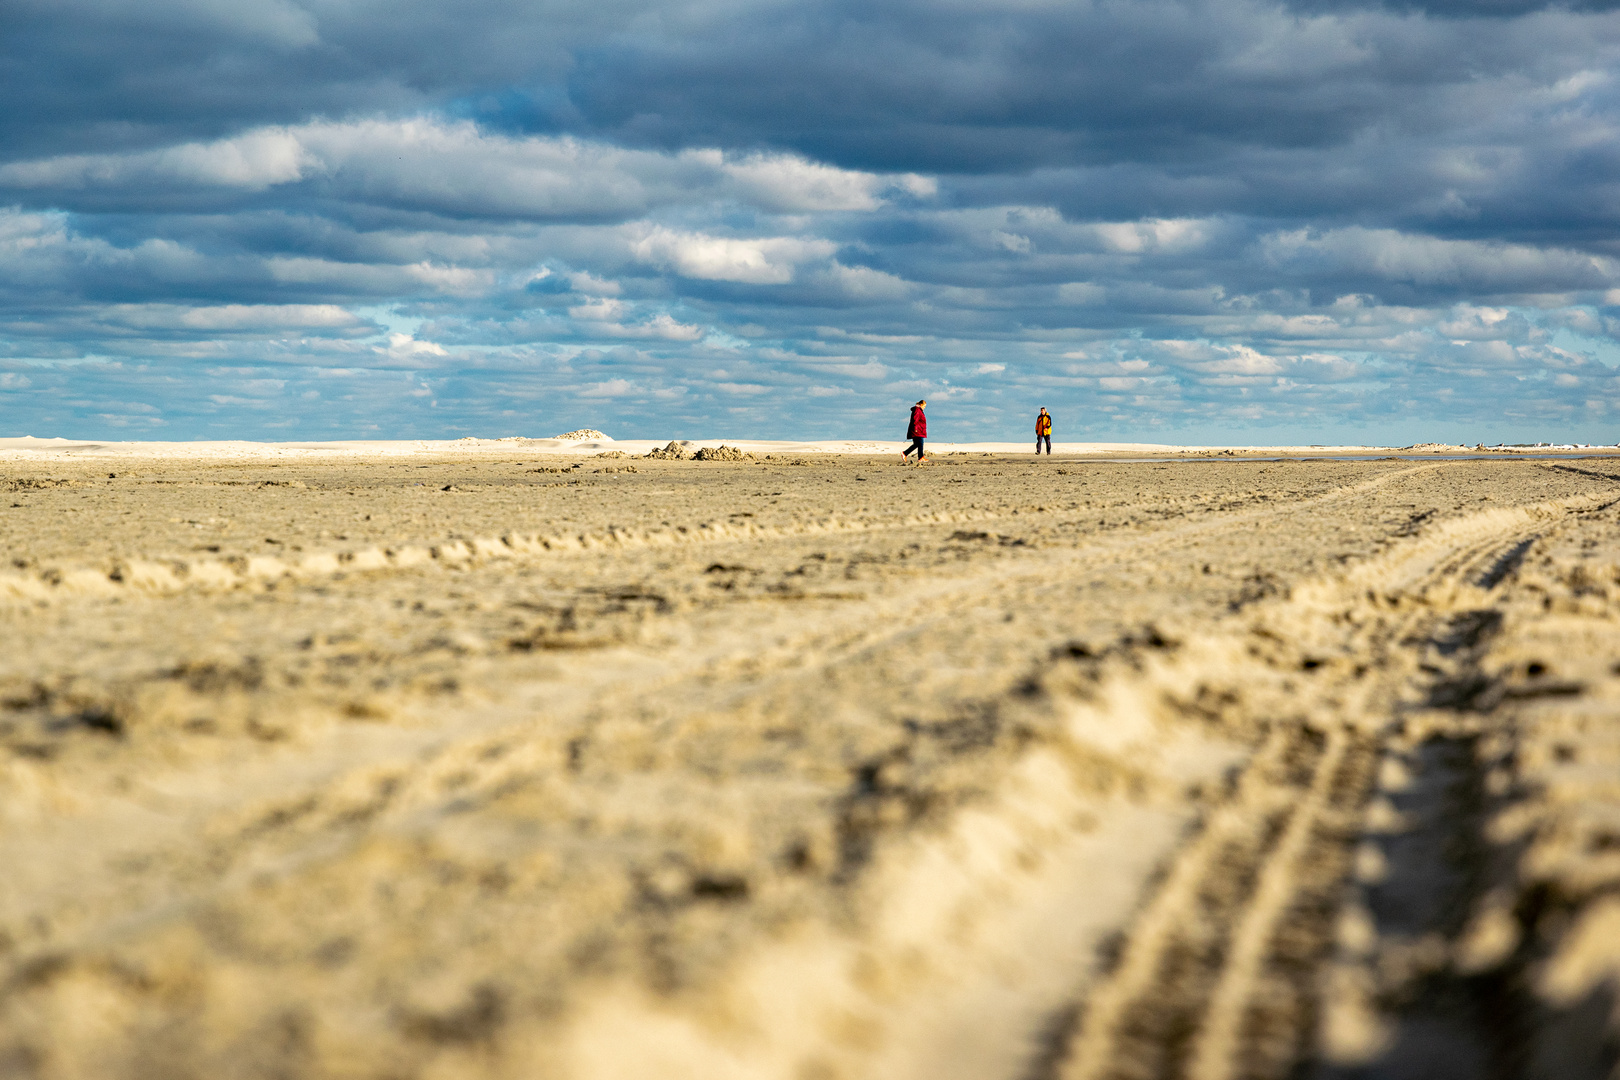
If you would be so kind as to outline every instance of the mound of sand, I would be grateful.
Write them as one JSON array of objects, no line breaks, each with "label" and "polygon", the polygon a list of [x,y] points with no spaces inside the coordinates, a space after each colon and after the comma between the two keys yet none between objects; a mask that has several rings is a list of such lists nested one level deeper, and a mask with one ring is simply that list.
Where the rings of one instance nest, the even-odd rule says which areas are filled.
[{"label": "mound of sand", "polygon": [[663,447],[651,449],[646,454],[647,458],[670,460],[683,460],[691,456],[686,448],[691,446],[691,442],[671,441]]},{"label": "mound of sand", "polygon": [[699,461],[737,461],[752,460],[754,455],[746,452],[736,447],[723,444],[717,447],[702,447],[693,455],[693,459]]},{"label": "mound of sand", "polygon": [[552,439],[562,441],[611,441],[611,438],[604,433],[595,429],[580,429],[552,436]]}]

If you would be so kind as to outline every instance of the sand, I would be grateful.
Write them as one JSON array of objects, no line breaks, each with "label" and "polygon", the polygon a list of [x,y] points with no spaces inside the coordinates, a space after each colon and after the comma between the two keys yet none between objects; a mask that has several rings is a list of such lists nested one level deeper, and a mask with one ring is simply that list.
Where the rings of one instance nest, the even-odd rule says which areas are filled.
[{"label": "sand", "polygon": [[0,1078],[882,1078],[1595,1077],[1613,1075],[1620,1038],[1620,460],[1266,451],[1159,462],[1167,448],[1087,449],[1045,460],[995,449],[941,454],[921,470],[847,447],[726,442],[756,456],[732,462],[635,458],[662,442],[154,446],[7,440],[0,447],[0,610],[7,646],[0,663]]}]

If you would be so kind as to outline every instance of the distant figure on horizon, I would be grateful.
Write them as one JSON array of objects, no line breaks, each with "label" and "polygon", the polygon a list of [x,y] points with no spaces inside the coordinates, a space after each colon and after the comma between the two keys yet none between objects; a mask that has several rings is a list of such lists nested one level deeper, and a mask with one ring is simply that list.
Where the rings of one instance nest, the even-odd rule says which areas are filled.
[{"label": "distant figure on horizon", "polygon": [[912,408],[907,434],[910,444],[902,453],[903,459],[907,458],[914,449],[917,454],[917,461],[919,465],[925,461],[924,442],[927,432],[925,410],[927,401],[919,400]]},{"label": "distant figure on horizon", "polygon": [[1036,431],[1035,453],[1039,455],[1044,441],[1046,452],[1049,457],[1052,453],[1051,446],[1051,417],[1045,408],[1041,407],[1036,420]]}]

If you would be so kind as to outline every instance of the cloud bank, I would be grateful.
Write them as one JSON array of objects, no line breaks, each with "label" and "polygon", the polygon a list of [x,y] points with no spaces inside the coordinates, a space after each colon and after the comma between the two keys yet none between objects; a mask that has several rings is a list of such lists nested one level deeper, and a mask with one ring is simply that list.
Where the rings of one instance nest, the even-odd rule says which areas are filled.
[{"label": "cloud bank", "polygon": [[1057,438],[1260,441],[1620,439],[1620,149],[1620,15],[1613,4],[1248,2],[720,3],[296,0],[247,6],[211,0],[23,0],[10,8],[9,102],[0,126],[0,434],[290,438],[541,434],[588,425],[627,435],[874,436],[900,429],[906,401],[928,395],[944,438],[1022,437],[1037,405],[1058,414]]}]

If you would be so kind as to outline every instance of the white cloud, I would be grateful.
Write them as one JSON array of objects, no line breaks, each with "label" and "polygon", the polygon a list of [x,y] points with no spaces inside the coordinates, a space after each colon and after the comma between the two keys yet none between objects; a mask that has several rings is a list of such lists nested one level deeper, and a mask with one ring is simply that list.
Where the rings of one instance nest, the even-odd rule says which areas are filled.
[{"label": "white cloud", "polygon": [[1451,318],[1436,324],[1435,331],[1442,336],[1454,340],[1492,340],[1506,337],[1521,341],[1530,329],[1528,322],[1505,307],[1492,307],[1460,305],[1453,309]]},{"label": "white cloud", "polygon": [[69,228],[68,215],[58,212],[31,213],[15,208],[0,208],[0,282],[12,281],[31,290],[53,287],[71,287],[77,276],[110,272],[127,281],[158,280],[168,282],[208,276],[209,261],[193,249],[169,239],[151,238],[129,247],[117,247],[101,238],[82,236]]},{"label": "white cloud", "polygon": [[498,274],[491,269],[450,266],[423,261],[403,266],[384,263],[344,262],[316,257],[274,256],[264,260],[264,268],[274,281],[290,285],[304,285],[343,292],[382,295],[408,295],[420,292],[424,286],[433,292],[449,296],[470,297],[485,293],[498,282]]},{"label": "white cloud", "polygon": [[1207,374],[1261,375],[1273,375],[1282,373],[1285,368],[1284,362],[1276,357],[1264,355],[1246,345],[1217,346],[1211,350],[1214,356],[1194,362],[1193,366],[1198,370]]},{"label": "white cloud", "polygon": [[213,143],[190,143],[163,149],[124,154],[74,155],[0,165],[0,187],[28,189],[180,185],[202,187],[224,187],[255,191],[303,179],[307,172],[321,168],[321,161],[302,143],[296,131],[283,127],[260,129]]},{"label": "white cloud", "polygon": [[1191,252],[1203,247],[1211,237],[1210,223],[1202,219],[1145,219],[1137,221],[1096,224],[1088,227],[1104,250],[1129,254],[1153,253],[1166,254]]},{"label": "white cloud", "polygon": [[478,295],[488,290],[496,281],[496,274],[493,270],[441,265],[424,260],[405,267],[405,271],[416,280],[440,293],[462,296]]},{"label": "white cloud", "polygon": [[728,161],[716,150],[688,152],[694,157],[716,167],[730,179],[736,193],[759,207],[786,213],[838,211],[873,211],[885,204],[884,194],[897,189],[917,197],[929,197],[937,193],[937,182],[915,174],[889,176],[834,167],[793,155],[775,154],[752,154]]},{"label": "white cloud", "polygon": [[223,139],[135,152],[63,155],[0,165],[0,190],[120,191],[128,200],[171,196],[175,187],[253,192],[306,181],[320,183],[324,192],[358,202],[417,208],[458,215],[530,218],[631,217],[662,206],[732,197],[768,211],[787,213],[873,211],[885,204],[884,194],[899,191],[923,198],[938,188],[934,180],[914,174],[888,175],[839,168],[792,155],[759,153],[728,159],[719,149],[690,150],[676,154],[622,148],[611,143],[559,136],[509,136],[487,132],[471,122],[422,117],[260,127]]},{"label": "white cloud", "polygon": [[839,298],[856,302],[875,303],[901,300],[911,294],[911,287],[905,280],[892,274],[866,267],[845,265],[835,260],[818,270],[814,276],[816,282],[828,288]]},{"label": "white cloud", "polygon": [[825,365],[824,369],[846,377],[864,380],[876,380],[885,378],[889,373],[888,367],[874,359],[861,364],[849,363],[844,363]]},{"label": "white cloud", "polygon": [[618,282],[598,278],[585,270],[571,274],[569,280],[572,291],[588,295],[603,296],[618,296],[623,290]]},{"label": "white cloud", "polygon": [[997,244],[1008,251],[1017,254],[1030,254],[1033,246],[1029,237],[1000,230],[995,230],[990,234]]},{"label": "white cloud", "polygon": [[874,174],[841,169],[788,155],[750,155],[739,160],[721,162],[719,168],[733,183],[736,190],[757,205],[784,212],[829,211],[869,211],[883,205],[879,195],[886,182]]},{"label": "white cloud", "polygon": [[567,311],[571,317],[582,320],[600,322],[614,321],[623,317],[630,309],[630,305],[624,301],[610,297],[601,297],[587,303],[570,307]]},{"label": "white cloud", "polygon": [[695,341],[704,337],[706,332],[702,326],[681,323],[667,312],[659,312],[651,318],[640,322],[625,322],[636,313],[634,306],[626,301],[612,297],[598,297],[586,303],[569,307],[568,315],[587,324],[584,331],[589,334],[617,338],[638,338],[671,341]]},{"label": "white cloud", "polygon": [[388,334],[386,349],[379,350],[396,359],[420,359],[428,357],[441,357],[447,355],[447,351],[439,344],[429,341],[418,341],[411,334],[399,332]]},{"label": "white cloud", "polygon": [[653,339],[675,342],[692,342],[702,339],[707,331],[701,326],[681,323],[667,313],[659,313],[651,319],[640,323],[603,323],[592,328],[592,332],[608,337],[634,339]]},{"label": "white cloud", "polygon": [[634,382],[621,378],[615,378],[593,384],[578,392],[580,397],[590,399],[597,399],[623,396],[634,392],[639,389]]},{"label": "white cloud", "polygon": [[116,304],[102,309],[98,317],[104,322],[142,330],[179,330],[196,332],[281,334],[291,331],[330,332],[336,330],[362,330],[367,322],[337,304],[230,304],[192,307],[175,304]]},{"label": "white cloud", "polygon": [[629,247],[633,257],[642,262],[669,268],[689,278],[759,284],[784,284],[792,281],[799,266],[808,261],[830,258],[837,246],[830,241],[816,238],[788,237],[743,238],[718,237],[696,232],[680,232],[660,226],[649,228],[638,226],[630,231]]}]

